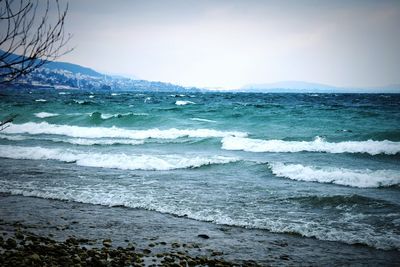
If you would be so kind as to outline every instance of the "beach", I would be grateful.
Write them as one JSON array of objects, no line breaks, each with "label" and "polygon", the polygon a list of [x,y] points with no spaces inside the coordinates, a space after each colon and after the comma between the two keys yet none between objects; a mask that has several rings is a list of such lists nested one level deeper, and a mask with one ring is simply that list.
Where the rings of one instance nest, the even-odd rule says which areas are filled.
[{"label": "beach", "polygon": [[349,245],[286,234],[276,234],[266,231],[245,229],[224,225],[218,225],[165,214],[137,209],[128,209],[121,207],[107,207],[69,202],[35,198],[28,198],[3,194],[0,199],[1,227],[4,243],[9,236],[13,236],[18,231],[32,234],[58,242],[63,242],[72,238],[79,241],[79,247],[97,248],[101,251],[104,246],[104,240],[109,240],[110,247],[105,247],[110,250],[120,247],[126,249],[134,247],[134,251],[139,254],[142,260],[136,263],[141,265],[168,264],[161,261],[167,257],[175,258],[176,262],[184,266],[191,265],[217,265],[268,266],[341,266],[345,265],[360,266],[375,266],[379,265],[390,266],[397,266],[400,262],[399,252],[378,250],[362,245]]}]

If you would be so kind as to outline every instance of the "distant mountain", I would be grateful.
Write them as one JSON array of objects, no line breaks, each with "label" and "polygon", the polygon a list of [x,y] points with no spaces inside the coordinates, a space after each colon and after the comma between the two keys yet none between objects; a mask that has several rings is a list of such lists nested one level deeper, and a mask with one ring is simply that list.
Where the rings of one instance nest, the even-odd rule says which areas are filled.
[{"label": "distant mountain", "polygon": [[96,77],[100,77],[104,76],[104,75],[90,68],[85,67],[75,64],[64,62],[49,62],[44,65],[44,69],[45,68],[52,70],[64,70],[76,74],[80,73],[81,74]]},{"label": "distant mountain", "polygon": [[264,84],[253,84],[247,85],[241,88],[241,89],[246,90],[275,90],[275,89],[291,91],[295,90],[296,91],[327,91],[338,90],[342,88],[340,88],[324,84],[315,83],[299,81],[282,81],[280,82]]},{"label": "distant mountain", "polygon": [[393,85],[377,87],[338,87],[324,84],[307,82],[301,81],[281,81],[281,82],[262,84],[253,84],[247,85],[239,89],[240,91],[249,92],[282,92],[301,93],[400,93],[400,85]]},{"label": "distant mountain", "polygon": [[[85,67],[75,64],[65,62],[49,61],[45,61],[44,69],[45,68],[52,70],[64,70],[76,74],[80,73],[80,74],[92,76],[97,77],[102,76],[104,75],[98,72],[97,72],[90,68]],[[11,54],[7,57],[9,61],[14,61],[22,56],[14,54],[13,54]],[[0,49],[0,56],[7,52]]]},{"label": "distant mountain", "polygon": [[[201,89],[189,87],[190,88],[168,83],[133,79],[120,76],[103,74],[92,69],[75,64],[64,62],[53,62],[47,61],[44,65],[12,82],[11,86],[18,87],[52,88],[61,89],[99,90],[153,91],[174,92],[198,91]],[[8,57],[9,60],[14,60],[19,56],[11,53]],[[5,52],[0,49],[0,55]]]}]

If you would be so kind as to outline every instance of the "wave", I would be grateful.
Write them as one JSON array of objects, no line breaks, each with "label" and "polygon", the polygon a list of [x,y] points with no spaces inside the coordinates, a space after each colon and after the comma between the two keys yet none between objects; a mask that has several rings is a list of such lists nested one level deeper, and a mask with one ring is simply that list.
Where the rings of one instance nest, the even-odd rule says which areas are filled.
[{"label": "wave", "polygon": [[37,99],[34,101],[39,102],[47,102],[47,100],[43,99]]},{"label": "wave", "polygon": [[118,138],[141,139],[147,139],[151,138],[160,139],[174,139],[183,137],[202,138],[236,136],[240,136],[242,137],[247,136],[247,133],[241,132],[227,132],[209,129],[189,129],[181,130],[174,128],[166,130],[161,130],[156,128],[145,130],[132,130],[114,127],[109,128],[103,127],[87,127],[64,125],[50,124],[46,122],[37,123],[31,122],[21,124],[10,124],[10,126],[4,130],[4,133],[19,134],[23,133],[35,135],[42,134],[46,134],[61,135],[80,138]]},{"label": "wave", "polygon": [[[97,205],[110,206],[122,206],[130,208],[138,208],[185,217],[200,221],[212,222],[216,224],[243,227],[251,229],[262,229],[277,233],[286,233],[315,238],[322,240],[341,242],[352,244],[363,244],[380,249],[400,249],[400,236],[392,230],[379,231],[376,227],[363,223],[352,223],[353,220],[342,217],[338,218],[331,224],[321,223],[319,219],[314,221],[307,218],[301,217],[289,220],[284,216],[279,215],[270,217],[270,216],[259,218],[246,216],[246,210],[243,215],[237,214],[232,214],[228,211],[211,205],[206,208],[198,209],[194,206],[186,205],[179,201],[179,206],[170,201],[163,201],[165,198],[156,190],[150,190],[145,194],[138,194],[129,187],[116,184],[110,184],[102,186],[87,186],[83,187],[79,185],[63,186],[44,186],[38,182],[5,180],[0,179],[0,192],[26,196],[60,200],[72,201]],[[344,230],[343,226],[351,227]]]},{"label": "wave", "polygon": [[42,160],[55,160],[70,163],[74,163],[80,166],[92,167],[109,168],[128,170],[169,170],[191,168],[196,168],[207,165],[220,164],[224,164],[238,161],[237,158],[218,156],[203,157],[197,156],[193,157],[189,157],[182,155],[160,155],[156,156],[152,155],[129,155],[122,153],[115,154],[83,153],[78,151],[57,149],[38,147],[28,147],[5,145],[0,145],[0,157],[4,158],[19,159]]},{"label": "wave", "polygon": [[8,135],[0,134],[0,139],[5,139],[11,141],[20,141],[27,140],[28,138],[24,136],[20,135]]},{"label": "wave", "polygon": [[241,150],[251,152],[309,152],[343,153],[367,153],[371,155],[383,154],[394,155],[400,152],[400,142],[395,142],[386,140],[382,141],[376,141],[372,140],[364,141],[348,141],[333,143],[328,142],[317,136],[314,141],[294,141],[272,140],[263,140],[229,136],[222,139],[222,148],[226,150]]},{"label": "wave", "polygon": [[314,207],[326,209],[329,208],[333,208],[343,210],[352,211],[356,208],[369,209],[376,208],[380,209],[385,208],[396,208],[396,205],[390,202],[383,200],[364,196],[356,194],[350,195],[314,195],[295,197],[291,197],[287,199],[298,203],[302,204],[308,207]]},{"label": "wave", "polygon": [[113,114],[97,112],[94,112],[89,116],[95,119],[98,118],[102,118],[100,119],[106,120],[114,118],[122,118],[140,116],[147,116],[150,114],[146,113],[130,113],[132,112],[127,113],[123,113]]},{"label": "wave", "polygon": [[309,166],[304,166],[300,164],[286,164],[277,162],[279,163],[269,163],[268,166],[273,174],[279,177],[288,178],[293,180],[302,181],[324,183],[330,183],[347,186],[362,188],[373,188],[393,186],[400,184],[400,172],[393,170],[368,170],[370,169],[356,170],[343,168],[323,167],[325,168]]},{"label": "wave", "polygon": [[70,138],[68,139],[57,139],[59,140],[52,139],[51,141],[61,142],[84,146],[99,145],[139,145],[144,144],[144,141],[142,140],[121,139],[95,139],[75,138]]},{"label": "wave", "polygon": [[190,120],[195,121],[206,122],[210,122],[215,123],[218,121],[213,120],[198,118],[191,118]]},{"label": "wave", "polygon": [[88,100],[79,100],[73,99],[72,102],[70,101],[67,102],[70,103],[72,103],[82,105],[93,105],[97,104],[96,102]]},{"label": "wave", "polygon": [[182,106],[182,105],[195,104],[195,103],[191,101],[187,101],[179,100],[175,102],[175,105]]},{"label": "wave", "polygon": [[60,115],[56,113],[40,112],[39,113],[35,113],[34,115],[39,118],[45,118],[52,117]]},{"label": "wave", "polygon": [[144,144],[144,140],[121,139],[113,139],[115,138],[109,139],[103,138],[99,139],[75,138],[59,138],[39,137],[19,135],[8,135],[0,134],[0,139],[5,139],[11,141],[37,140],[49,141],[63,143],[67,143],[71,144],[84,146],[99,145],[139,145]]}]

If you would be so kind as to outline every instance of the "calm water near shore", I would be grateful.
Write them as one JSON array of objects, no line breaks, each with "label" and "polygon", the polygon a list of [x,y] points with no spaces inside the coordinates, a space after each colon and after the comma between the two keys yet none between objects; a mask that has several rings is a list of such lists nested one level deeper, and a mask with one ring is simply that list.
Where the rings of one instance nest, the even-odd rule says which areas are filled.
[{"label": "calm water near shore", "polygon": [[[306,244],[312,247],[318,245],[348,249],[350,258],[360,252],[359,244],[366,250],[397,255],[400,247],[400,95],[336,94],[290,94],[194,93],[183,94],[161,93],[66,91],[49,90],[3,90],[0,96],[0,117],[18,113],[14,122],[0,133],[0,192],[15,195],[16,199],[28,203],[34,198],[35,207],[40,207],[39,203],[69,209],[72,205],[58,200],[66,200],[96,212],[115,213],[115,220],[129,221],[125,214],[151,214],[145,216],[162,216],[186,225],[198,225],[209,231],[216,231],[220,226],[232,227],[238,246],[264,239],[263,235],[282,234],[300,247]],[[237,249],[225,253],[242,257]],[[13,218],[12,209],[7,209],[7,218]],[[268,255],[267,251],[262,250],[251,254]],[[220,238],[233,238],[222,232]],[[152,230],[146,229],[145,235],[151,235]],[[10,199],[11,195],[5,195],[1,199]],[[393,262],[393,258],[387,257],[387,263]]]}]

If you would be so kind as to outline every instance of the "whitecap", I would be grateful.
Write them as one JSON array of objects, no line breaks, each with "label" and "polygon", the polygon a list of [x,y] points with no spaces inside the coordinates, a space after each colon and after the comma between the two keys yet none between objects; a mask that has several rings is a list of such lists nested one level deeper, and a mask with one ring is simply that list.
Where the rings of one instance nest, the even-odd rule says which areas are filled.
[{"label": "whitecap", "polygon": [[400,184],[400,172],[393,170],[386,170],[352,169],[328,167],[324,167],[304,166],[300,164],[286,164],[277,162],[275,163],[269,163],[268,165],[274,175],[299,181],[326,183],[330,183],[347,186],[363,188],[373,188],[397,185]]},{"label": "whitecap", "polygon": [[27,140],[28,138],[24,136],[20,135],[8,135],[0,134],[0,139],[3,139],[11,141],[20,141]]},{"label": "whitecap", "polygon": [[144,140],[121,139],[109,138],[110,139],[104,138],[99,139],[95,138],[61,138],[41,137],[26,135],[28,136],[20,135],[12,135],[0,134],[0,139],[3,139],[11,141],[37,140],[67,143],[75,145],[87,146],[96,145],[139,145],[144,144]]},{"label": "whitecap", "polygon": [[395,142],[386,140],[382,141],[366,140],[368,141],[348,141],[332,143],[324,140],[323,138],[317,137],[312,141],[295,141],[273,140],[265,140],[235,137],[227,137],[222,139],[222,148],[226,150],[241,150],[251,152],[302,152],[300,151],[313,152],[340,153],[367,153],[372,155],[383,154],[393,155],[399,153],[400,153],[400,142]]},{"label": "whitecap", "polygon": [[195,104],[195,103],[191,101],[187,101],[179,100],[175,102],[175,105],[182,106],[182,105]]},{"label": "whitecap", "polygon": [[163,130],[156,128],[144,130],[133,130],[115,127],[108,128],[104,127],[86,127],[66,125],[50,124],[45,122],[36,123],[32,122],[21,124],[10,124],[10,127],[4,129],[4,133],[17,134],[25,133],[34,135],[43,134],[63,135],[65,136],[85,138],[118,138],[141,139],[155,138],[156,139],[173,139],[185,137],[200,138],[225,137],[230,136],[235,136],[244,137],[248,134],[244,132],[226,131],[221,131],[210,129],[178,129],[174,128]]},{"label": "whitecap", "polygon": [[238,161],[238,158],[218,156],[209,156],[177,155],[147,155],[143,154],[139,155],[119,153],[118,154],[94,153],[87,153],[71,150],[36,147],[28,147],[5,145],[0,145],[0,157],[6,158],[17,159],[44,160],[55,160],[63,162],[75,163],[80,166],[121,169],[126,170],[167,170],[191,168],[196,168],[207,165],[218,164],[224,164]]},{"label": "whitecap", "polygon": [[45,118],[52,117],[60,115],[56,113],[40,112],[39,113],[35,113],[34,115],[39,118]]},{"label": "whitecap", "polygon": [[196,121],[205,122],[209,122],[216,123],[217,121],[207,119],[197,118],[192,118],[189,120]]}]

